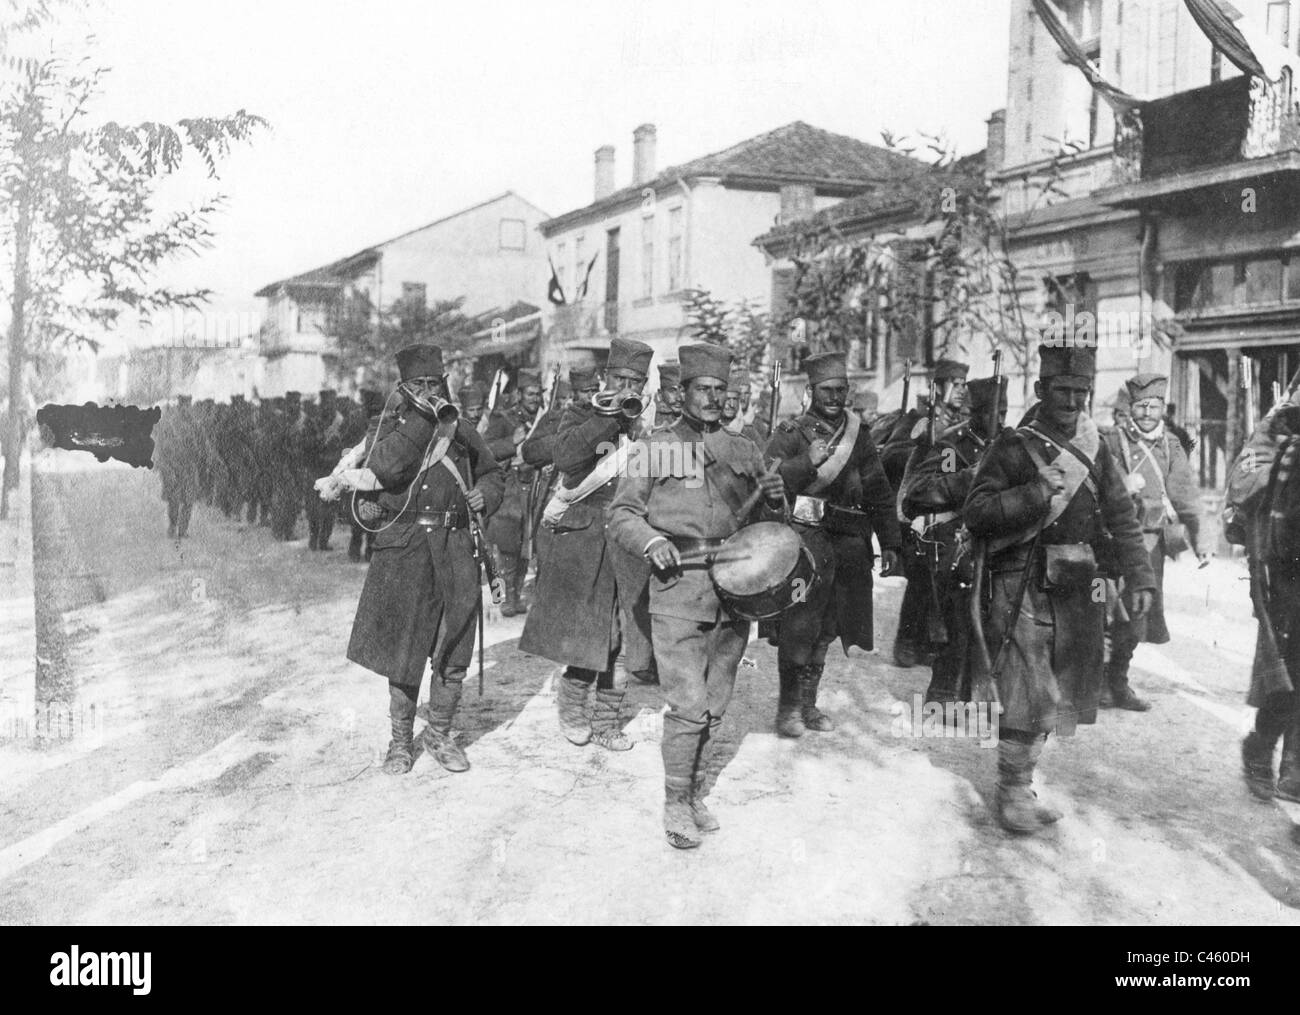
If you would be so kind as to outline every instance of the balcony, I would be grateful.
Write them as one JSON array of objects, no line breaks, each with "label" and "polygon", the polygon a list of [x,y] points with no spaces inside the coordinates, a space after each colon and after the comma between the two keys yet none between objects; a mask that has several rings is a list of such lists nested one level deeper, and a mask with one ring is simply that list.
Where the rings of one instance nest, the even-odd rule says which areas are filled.
[{"label": "balcony", "polygon": [[1149,102],[1130,113],[1117,116],[1113,156],[1115,185],[1096,192],[1099,202],[1115,207],[1143,207],[1173,199],[1193,191],[1265,177],[1300,173],[1300,115],[1289,75],[1273,85],[1256,77],[1242,76]]}]

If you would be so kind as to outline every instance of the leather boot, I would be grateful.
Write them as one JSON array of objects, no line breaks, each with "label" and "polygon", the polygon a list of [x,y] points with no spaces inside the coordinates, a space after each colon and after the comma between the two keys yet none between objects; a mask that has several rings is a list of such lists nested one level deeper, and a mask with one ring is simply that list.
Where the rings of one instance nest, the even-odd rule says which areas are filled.
[{"label": "leather boot", "polygon": [[518,557],[501,554],[501,575],[504,586],[505,596],[501,609],[501,615],[508,618],[516,616],[524,612],[520,607],[517,569]]},{"label": "leather boot", "polygon": [[590,684],[586,681],[571,675],[567,668],[556,681],[556,700],[560,727],[565,738],[575,745],[581,746],[587,744],[592,738],[592,729],[586,714],[586,703]]},{"label": "leather boot", "polygon": [[1037,812],[1037,802],[1031,787],[1032,777],[1031,745],[1003,739],[998,744],[997,818],[1002,827],[1008,831],[1019,834],[1028,834],[1040,830],[1043,826]]},{"label": "leather boot", "polygon": [[443,680],[434,675],[428,712],[430,720],[424,731],[424,745],[442,767],[451,772],[465,772],[471,767],[463,750],[456,742],[451,733],[452,722],[462,694],[463,684],[461,680]]},{"label": "leather boot", "polygon": [[1293,718],[1283,735],[1280,769],[1275,789],[1275,797],[1292,802],[1300,802],[1300,729],[1297,725],[1297,719]]},{"label": "leather boot", "polygon": [[624,690],[613,688],[609,689],[597,687],[595,693],[591,711],[591,742],[612,751],[626,751],[632,749],[633,743],[623,731],[620,716],[620,709],[625,694]]},{"label": "leather boot", "polygon": [[805,729],[802,712],[800,681],[801,667],[785,663],[779,663],[779,693],[776,723],[776,731],[779,736],[787,738],[798,738],[804,735]]},{"label": "leather boot", "polygon": [[816,705],[819,686],[823,671],[823,665],[810,664],[802,668],[800,675],[801,717],[805,729],[820,732],[829,732],[834,730],[834,724],[831,719],[819,710]]},{"label": "leather boot", "polygon": [[896,639],[893,649],[894,664],[900,668],[910,668],[917,665],[920,653],[916,644],[908,640]]},{"label": "leather boot", "polygon": [[700,739],[708,731],[705,724],[680,720],[669,713],[666,717],[661,748],[665,778],[665,803],[663,817],[664,832],[669,844],[678,849],[691,849],[699,846],[702,842],[691,808],[695,767],[700,750]]},{"label": "leather boot", "polygon": [[1037,794],[1032,788],[1032,772],[1037,765],[1045,745],[1045,736],[1041,736],[1029,745],[1029,759],[1031,782],[1030,792],[1035,800],[1035,814],[1044,825],[1054,823],[1060,820],[1063,815],[1060,810],[1039,798]]},{"label": "leather boot", "polygon": [[720,830],[720,824],[704,803],[705,789],[709,760],[712,754],[715,726],[711,724],[701,735],[700,744],[693,773],[690,806],[691,814],[697,829],[702,832],[709,833]]},{"label": "leather boot", "polygon": [[1251,731],[1242,742],[1243,773],[1249,790],[1257,798],[1267,801],[1273,798],[1276,788],[1272,763],[1272,759],[1276,743],[1268,740],[1255,731]]},{"label": "leather boot", "polygon": [[392,736],[383,765],[383,772],[392,775],[401,775],[409,772],[414,764],[413,731],[416,708],[416,696],[398,685],[390,683],[390,719]]}]

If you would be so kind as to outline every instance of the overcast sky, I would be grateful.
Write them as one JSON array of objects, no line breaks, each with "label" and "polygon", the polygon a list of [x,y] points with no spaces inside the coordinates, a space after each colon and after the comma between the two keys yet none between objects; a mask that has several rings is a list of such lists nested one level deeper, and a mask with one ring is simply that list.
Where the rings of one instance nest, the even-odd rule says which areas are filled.
[{"label": "overcast sky", "polygon": [[392,0],[222,0],[123,0],[98,6],[91,18],[99,61],[113,68],[99,110],[106,120],[166,120],[245,109],[267,117],[275,127],[225,165],[218,186],[229,197],[216,249],[170,273],[170,279],[212,287],[220,309],[258,309],[253,291],[270,281],[306,270],[512,188],[554,215],[591,201],[593,149],[606,142],[616,145],[619,186],[630,182],[632,129],[643,121],[657,124],[659,167],[696,157],[796,119],[878,143],[881,129],[946,131],[963,153],[983,148],[985,118],[1005,103],[1009,0],[701,0],[652,3],[476,0],[451,4]]}]

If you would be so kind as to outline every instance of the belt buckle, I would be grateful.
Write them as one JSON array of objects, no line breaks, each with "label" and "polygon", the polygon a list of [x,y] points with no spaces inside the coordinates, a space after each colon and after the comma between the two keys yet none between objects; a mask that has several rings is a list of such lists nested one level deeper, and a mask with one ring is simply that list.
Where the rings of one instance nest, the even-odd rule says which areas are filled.
[{"label": "belt buckle", "polygon": [[792,516],[793,520],[809,526],[817,526],[821,524],[825,516],[826,503],[824,499],[800,495],[796,497]]}]

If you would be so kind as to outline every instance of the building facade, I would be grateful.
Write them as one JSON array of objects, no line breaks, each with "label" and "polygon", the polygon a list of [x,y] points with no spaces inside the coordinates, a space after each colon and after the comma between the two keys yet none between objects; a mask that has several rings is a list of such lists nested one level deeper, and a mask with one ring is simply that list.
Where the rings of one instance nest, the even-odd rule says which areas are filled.
[{"label": "building facade", "polygon": [[768,310],[771,278],[762,253],[753,247],[752,239],[786,215],[805,215],[876,186],[884,178],[916,168],[910,160],[872,145],[796,122],[701,158],[663,170],[655,168],[656,129],[648,123],[635,130],[632,183],[616,188],[614,147],[606,145],[596,151],[593,203],[542,223],[541,230],[554,274],[564,303],[547,302],[545,365],[599,360],[614,334],[651,344],[659,358],[674,358],[676,345],[688,335],[686,305],[688,290],[705,290],[728,305],[746,301],[760,311]]},{"label": "building facade", "polygon": [[348,314],[364,313],[369,318],[399,302],[426,304],[465,297],[463,312],[471,318],[489,314],[496,308],[510,308],[531,296],[545,270],[546,259],[537,228],[548,216],[544,211],[512,191],[315,269],[265,286],[255,294],[267,300],[266,318],[261,335],[261,350],[267,361],[265,374],[266,394],[281,394],[287,390],[310,391],[345,380],[334,376],[331,365],[339,323]]}]

